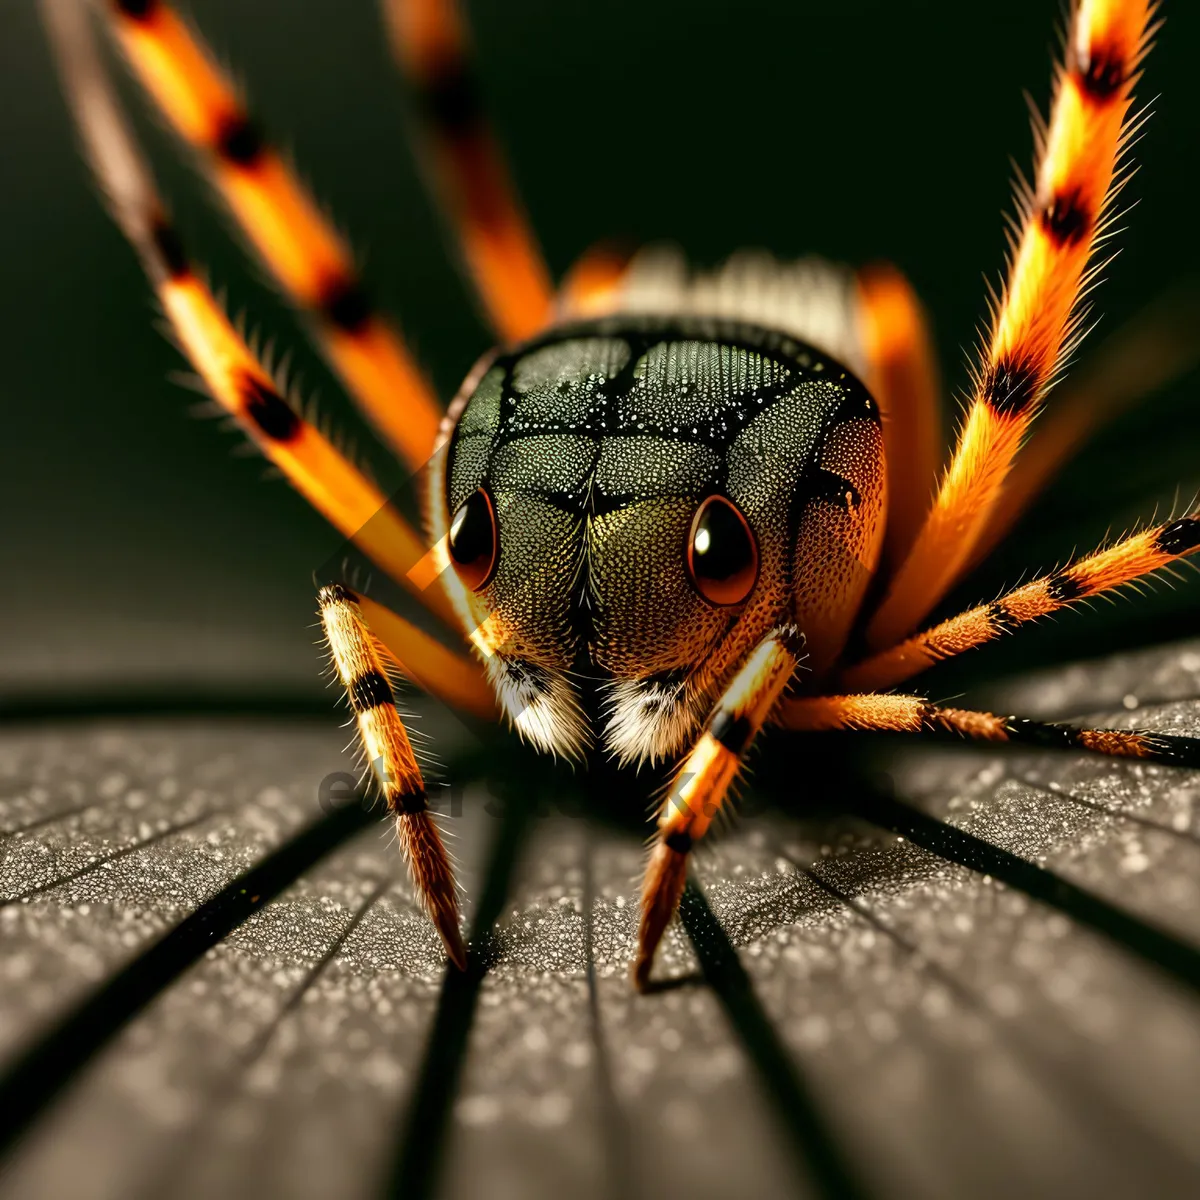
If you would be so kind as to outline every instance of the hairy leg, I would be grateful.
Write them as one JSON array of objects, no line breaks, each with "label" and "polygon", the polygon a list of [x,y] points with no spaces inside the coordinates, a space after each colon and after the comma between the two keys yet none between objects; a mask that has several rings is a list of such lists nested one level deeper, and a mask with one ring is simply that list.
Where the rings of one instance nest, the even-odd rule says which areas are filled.
[{"label": "hairy leg", "polygon": [[914,676],[935,663],[1010,633],[1022,624],[1045,617],[1082,600],[1107,592],[1161,569],[1200,549],[1200,514],[1195,514],[1137,532],[1060,570],[1026,583],[992,602],[963,612],[910,638],[896,646],[840,671],[836,686],[853,691],[873,691],[892,686]]},{"label": "hairy leg", "polygon": [[1200,739],[1152,732],[1085,728],[1063,723],[1048,723],[1012,716],[938,706],[919,696],[880,693],[872,694],[800,698],[784,701],[776,717],[782,728],[809,731],[851,730],[914,733],[945,732],[973,741],[1012,743],[1036,747],[1077,748],[1108,756],[1193,767],[1200,766]]},{"label": "hairy leg", "polygon": [[787,686],[803,653],[802,640],[792,627],[777,630],[760,644],[736,675],[715,706],[706,729],[680,767],[660,808],[655,837],[643,882],[637,956],[634,968],[634,983],[640,988],[647,986],[656,948],[678,906],[684,887],[691,848],[707,833],[714,819],[729,801],[729,791],[750,745]]},{"label": "hairy leg", "polygon": [[905,637],[963,573],[984,534],[1011,465],[1032,421],[1067,357],[1078,342],[1086,313],[1079,302],[1096,278],[1097,266],[1089,269],[1094,249],[1103,238],[1112,201],[1121,184],[1120,161],[1131,132],[1129,117],[1139,66],[1152,32],[1153,0],[1076,0],[1048,126],[1038,131],[1039,159],[1034,190],[1025,190],[1006,285],[996,305],[967,415],[930,512],[909,555],[893,578],[866,631],[871,649],[883,650]]},{"label": "hairy leg", "polygon": [[319,595],[320,617],[337,673],[353,711],[363,749],[395,823],[399,844],[418,895],[456,967],[466,969],[466,952],[460,931],[458,894],[451,865],[437,825],[428,811],[424,782],[383,665],[382,655],[354,595],[336,584],[322,588]]}]

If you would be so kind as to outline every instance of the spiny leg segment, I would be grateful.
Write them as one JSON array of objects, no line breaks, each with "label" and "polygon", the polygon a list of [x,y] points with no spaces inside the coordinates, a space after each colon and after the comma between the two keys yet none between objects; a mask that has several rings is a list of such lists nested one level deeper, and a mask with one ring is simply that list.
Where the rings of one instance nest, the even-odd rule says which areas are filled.
[{"label": "spiny leg segment", "polygon": [[492,326],[506,341],[520,340],[538,331],[549,318],[554,294],[549,274],[533,233],[521,207],[495,137],[484,114],[480,86],[474,68],[465,18],[456,0],[382,0],[396,56],[416,92],[419,113],[439,191],[454,223],[465,260]]},{"label": "spiny leg segment", "polygon": [[1049,124],[1038,136],[1040,155],[1035,188],[1022,198],[1021,231],[1014,244],[1007,283],[995,310],[983,362],[978,369],[971,405],[931,511],[913,547],[867,627],[869,646],[882,650],[904,637],[961,575],[985,529],[1008,470],[1034,416],[1082,332],[1080,300],[1094,280],[1097,268],[1087,269],[1096,245],[1102,240],[1111,203],[1121,184],[1117,168],[1131,132],[1128,120],[1138,69],[1152,33],[1153,0],[1076,0],[1068,33],[1065,62],[1059,71]]},{"label": "spiny leg segment", "polygon": [[728,799],[728,794],[750,745],[786,688],[803,654],[803,639],[792,626],[776,631],[761,643],[735,676],[714,708],[708,726],[678,770],[660,809],[654,841],[643,882],[637,954],[633,980],[640,989],[647,985],[655,951],[678,906],[684,888],[690,852],[695,843],[703,838]]},{"label": "spiny leg segment", "polygon": [[891,687],[939,662],[1012,632],[1020,625],[1049,615],[1082,600],[1107,592],[1158,570],[1200,549],[1200,514],[1193,514],[1131,535],[1064,568],[1020,586],[994,601],[959,614],[841,672],[836,686],[854,691],[871,691]]},{"label": "spiny leg segment", "polygon": [[319,342],[339,377],[387,442],[413,470],[421,469],[432,451],[441,413],[435,398],[392,325],[374,309],[358,277],[350,249],[276,151],[265,143],[233,86],[204,44],[165,0],[104,0],[118,41],[141,82],[176,132],[201,155],[211,180],[280,287],[299,306],[316,319]]},{"label": "spiny leg segment", "polygon": [[777,723],[787,729],[809,731],[853,730],[915,733],[946,732],[969,740],[1054,748],[1076,748],[1111,757],[1129,758],[1178,766],[1200,767],[1200,739],[1152,732],[1086,728],[1063,723],[1040,722],[1024,718],[938,706],[919,696],[888,693],[785,699],[777,714]]},{"label": "spiny leg segment", "polygon": [[458,896],[451,866],[437,826],[429,812],[422,776],[395,702],[380,652],[354,595],[336,584],[322,588],[319,595],[321,621],[339,678],[347,693],[367,759],[396,823],[397,836],[416,891],[455,965],[465,970],[467,955],[460,930]]}]

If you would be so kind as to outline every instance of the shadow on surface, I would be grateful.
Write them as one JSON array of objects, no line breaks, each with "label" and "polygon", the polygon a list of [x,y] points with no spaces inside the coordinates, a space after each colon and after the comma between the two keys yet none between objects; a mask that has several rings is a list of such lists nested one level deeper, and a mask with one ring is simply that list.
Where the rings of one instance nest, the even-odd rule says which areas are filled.
[{"label": "shadow on surface", "polygon": [[64,1017],[14,1061],[0,1079],[0,1153],[5,1152],[82,1069],[138,1013],[200,957],[321,860],[379,817],[357,801],[337,808],[301,832],[231,882],[113,976]]}]

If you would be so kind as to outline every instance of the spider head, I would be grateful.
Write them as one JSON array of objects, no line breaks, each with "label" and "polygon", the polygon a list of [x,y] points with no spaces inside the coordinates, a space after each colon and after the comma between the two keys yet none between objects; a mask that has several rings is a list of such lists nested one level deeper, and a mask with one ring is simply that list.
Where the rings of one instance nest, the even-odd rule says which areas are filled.
[{"label": "spider head", "polygon": [[668,324],[626,317],[560,330],[482,367],[452,410],[453,428],[435,502],[449,544],[456,609],[483,655],[500,703],[518,730],[541,749],[573,756],[597,741],[624,760],[652,760],[676,752],[695,731],[723,682],[773,625],[799,619],[810,641],[829,641],[830,626],[847,628],[877,554],[884,492],[878,413],[868,393],[848,372],[810,348],[756,328],[699,322]]}]

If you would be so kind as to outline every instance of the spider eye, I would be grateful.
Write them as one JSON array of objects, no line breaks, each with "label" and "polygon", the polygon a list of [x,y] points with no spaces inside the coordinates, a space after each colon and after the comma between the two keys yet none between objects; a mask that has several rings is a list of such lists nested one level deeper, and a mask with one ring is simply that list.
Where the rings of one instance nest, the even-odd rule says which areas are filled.
[{"label": "spider eye", "polygon": [[490,495],[481,486],[467,498],[455,513],[449,529],[449,550],[457,572],[465,585],[476,591],[481,589],[492,579],[498,559],[498,537],[495,511]]},{"label": "spider eye", "polygon": [[731,500],[715,494],[702,502],[693,519],[687,544],[687,568],[690,579],[702,596],[714,605],[727,606],[741,604],[752,590],[758,576],[759,558],[757,542],[745,518]]}]

